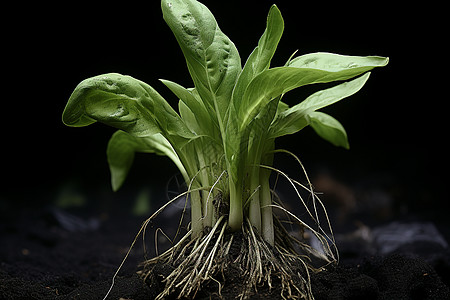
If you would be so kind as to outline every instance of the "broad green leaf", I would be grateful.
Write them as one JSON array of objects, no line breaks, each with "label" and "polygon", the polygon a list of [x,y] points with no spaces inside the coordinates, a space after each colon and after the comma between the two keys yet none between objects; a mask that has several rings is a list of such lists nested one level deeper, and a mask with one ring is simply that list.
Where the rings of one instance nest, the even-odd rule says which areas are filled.
[{"label": "broad green leaf", "polygon": [[113,190],[116,191],[121,187],[125,179],[134,160],[135,152],[153,153],[160,155],[168,156],[177,166],[183,175],[187,176],[183,166],[177,155],[170,144],[161,134],[157,134],[145,137],[136,137],[120,130],[113,134],[108,144],[107,151],[107,158],[111,174],[111,182]]},{"label": "broad green leaf", "polygon": [[155,119],[151,109],[154,105],[154,90],[144,83],[129,76],[125,76],[118,74],[112,73],[97,76],[84,80],[76,87],[67,104],[63,113],[63,121],[65,125],[76,127],[86,126],[98,121],[123,130],[137,136],[143,136],[155,134],[161,131],[159,126]]},{"label": "broad green leaf", "polygon": [[281,13],[275,4],[270,9],[268,14],[266,28],[258,43],[258,45],[250,55],[239,77],[233,92],[233,99],[238,110],[240,101],[248,85],[254,77],[263,71],[269,68],[271,60],[275,52],[284,30],[284,22]]},{"label": "broad green leaf", "polygon": [[241,70],[241,61],[237,50],[234,44],[229,39],[219,28],[213,15],[205,5],[193,0],[163,0],[161,2],[164,19],[171,29],[177,40],[182,50],[186,60],[188,68],[197,90],[203,101],[208,104],[208,110],[216,112],[220,124],[224,118],[231,98],[232,89]]},{"label": "broad green leaf", "polygon": [[341,123],[331,116],[327,114],[320,112],[313,112],[309,114],[311,122],[311,126],[318,135],[329,142],[336,146],[345,147],[343,148],[349,149],[349,145],[346,132],[344,128]]},{"label": "broad green leaf", "polygon": [[147,84],[132,77],[114,73],[110,73],[90,78],[83,81],[76,87],[69,100],[63,113],[63,121],[66,125],[77,127],[89,125],[97,121],[122,130],[139,137],[151,135],[162,132],[166,137],[175,139],[179,142],[193,138],[194,136],[185,125],[180,117],[172,108],[163,97]]},{"label": "broad green leaf", "polygon": [[367,81],[370,75],[370,72],[350,81],[342,83],[334,87],[319,91],[313,94],[298,104],[279,113],[275,121],[271,124],[270,135],[273,138],[285,135],[295,133],[302,129],[309,124],[310,121],[308,115],[309,113],[335,103],[358,92],[364,85]]},{"label": "broad green leaf", "polygon": [[[250,84],[243,97],[240,111],[240,128],[246,127],[259,111],[261,106],[265,105],[272,99],[291,90],[308,84],[323,83],[348,79],[354,77],[377,67],[385,66],[388,62],[388,58],[376,57],[362,57],[331,55],[315,55],[316,63],[304,66],[305,61],[293,59],[288,67],[281,67],[269,69],[256,76]],[[320,61],[323,57],[324,61]]]}]

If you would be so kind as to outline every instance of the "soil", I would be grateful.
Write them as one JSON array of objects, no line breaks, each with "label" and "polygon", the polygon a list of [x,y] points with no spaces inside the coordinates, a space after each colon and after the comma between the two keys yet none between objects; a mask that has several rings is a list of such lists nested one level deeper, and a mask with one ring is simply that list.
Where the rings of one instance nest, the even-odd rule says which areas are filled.
[{"label": "soil", "polygon": [[[16,216],[3,216],[0,231],[1,244],[0,251],[0,299],[103,299],[111,284],[111,279],[139,228],[143,218],[110,214],[92,217],[75,211],[68,212],[54,207],[22,212]],[[339,265],[330,267],[325,271],[312,275],[311,280],[315,300],[331,299],[450,299],[450,257],[448,247],[423,242],[414,244],[407,244],[386,255],[370,254],[347,247],[341,250],[341,261]],[[108,299],[154,299],[162,287],[159,274],[167,273],[163,266],[156,270],[152,280],[145,284],[136,273],[138,264],[143,258],[142,242],[137,244],[118,276]],[[234,299],[242,283],[237,270],[231,269],[225,274],[226,280],[221,293],[224,299]],[[251,299],[279,299],[279,291],[276,287],[271,291],[262,286]],[[216,282],[205,286],[198,299],[218,299]]]}]

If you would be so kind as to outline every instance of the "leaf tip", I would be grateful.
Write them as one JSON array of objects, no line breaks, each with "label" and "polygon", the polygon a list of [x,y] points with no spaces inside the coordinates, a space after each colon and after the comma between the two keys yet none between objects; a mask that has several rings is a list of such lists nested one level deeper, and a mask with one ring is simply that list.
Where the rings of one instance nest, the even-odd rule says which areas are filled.
[{"label": "leaf tip", "polygon": [[343,146],[344,149],[349,150],[350,150],[350,146],[348,140],[346,140],[345,144]]},{"label": "leaf tip", "polygon": [[273,4],[270,9],[269,11],[268,18],[274,18],[274,17],[280,21],[283,27],[284,27],[284,20],[283,20],[281,12],[276,4]]},{"label": "leaf tip", "polygon": [[389,61],[389,57],[376,56],[372,58],[376,58],[379,62],[377,66],[378,67],[383,67],[387,65],[388,65]]},{"label": "leaf tip", "polygon": [[113,193],[114,192],[117,192],[120,188],[122,186],[115,184],[112,180],[111,184]]},{"label": "leaf tip", "polygon": [[122,186],[125,180],[126,174],[124,176],[120,174],[119,173],[114,167],[110,165],[111,179],[111,187],[113,192],[117,192]]}]

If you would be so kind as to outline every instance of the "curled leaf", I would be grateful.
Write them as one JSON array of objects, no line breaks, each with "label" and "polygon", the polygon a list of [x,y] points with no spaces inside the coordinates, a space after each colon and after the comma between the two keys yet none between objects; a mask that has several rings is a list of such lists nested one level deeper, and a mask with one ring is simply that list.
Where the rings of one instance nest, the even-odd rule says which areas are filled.
[{"label": "curled leaf", "polygon": [[159,133],[160,129],[152,113],[153,102],[152,95],[156,92],[144,83],[131,77],[113,73],[110,73],[86,79],[79,84],[71,95],[63,113],[63,121],[65,125],[76,127],[87,126],[97,121],[128,132],[137,136],[145,136]]}]

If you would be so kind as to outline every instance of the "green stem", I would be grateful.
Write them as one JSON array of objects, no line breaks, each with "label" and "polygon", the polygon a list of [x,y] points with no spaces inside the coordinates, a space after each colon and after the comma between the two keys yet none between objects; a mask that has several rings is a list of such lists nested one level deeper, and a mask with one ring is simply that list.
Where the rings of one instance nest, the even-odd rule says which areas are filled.
[{"label": "green stem", "polygon": [[[264,168],[260,168],[260,184],[261,188],[260,193],[260,200],[262,219],[262,230],[261,232],[264,240],[268,243],[273,246],[274,244],[274,231],[272,206],[272,196],[270,188],[270,183],[269,181],[271,173],[269,169]],[[273,151],[275,147],[274,139],[270,140],[267,140],[264,151],[265,154],[261,156],[261,161],[263,165],[272,166],[274,157]]]},{"label": "green stem", "polygon": [[212,195],[208,200],[209,191],[207,190],[203,190],[202,193],[202,202],[204,215],[203,218],[203,223],[204,227],[212,227],[213,223],[213,212]]},{"label": "green stem", "polygon": [[[201,193],[201,202],[203,214],[203,227],[211,227],[213,222],[213,210],[212,199],[208,199],[209,191],[204,189]],[[199,172],[200,185],[203,187],[209,186],[210,184],[207,168],[204,156],[200,149],[196,149],[199,165],[200,174]]]},{"label": "green stem", "polygon": [[[202,207],[201,196],[200,191],[197,190],[189,193],[191,209],[191,217],[192,239],[201,237],[203,230],[202,211]],[[195,176],[196,171],[198,167],[193,161],[192,159],[188,159],[187,153],[190,151],[181,151],[180,149],[176,149],[179,157],[185,169],[185,173],[181,172],[185,178],[186,185],[190,188],[195,188],[201,186],[196,182],[191,182],[190,176]]]},{"label": "green stem", "polygon": [[249,217],[250,223],[260,234],[261,230],[261,217],[260,194],[260,175],[259,166],[253,166],[250,176],[250,189],[251,197],[249,207]]},{"label": "green stem", "polygon": [[202,212],[202,207],[200,193],[199,191],[195,191],[190,193],[191,207],[191,221],[192,235],[192,239],[198,238],[201,237],[202,231],[203,231]]},{"label": "green stem", "polygon": [[261,187],[260,196],[261,206],[261,210],[262,218],[261,216],[262,230],[262,236],[266,242],[273,246],[274,244],[274,236],[273,217],[272,208],[270,205],[272,204],[272,200],[269,181],[270,171],[266,170],[261,170],[260,183]]},{"label": "green stem", "polygon": [[242,228],[243,220],[242,197],[242,184],[239,184],[239,179],[237,183],[233,181],[232,177],[230,175],[229,180],[230,204],[229,220],[228,224],[232,231],[238,231]]}]

